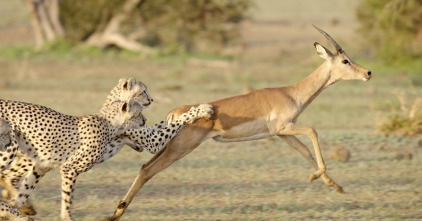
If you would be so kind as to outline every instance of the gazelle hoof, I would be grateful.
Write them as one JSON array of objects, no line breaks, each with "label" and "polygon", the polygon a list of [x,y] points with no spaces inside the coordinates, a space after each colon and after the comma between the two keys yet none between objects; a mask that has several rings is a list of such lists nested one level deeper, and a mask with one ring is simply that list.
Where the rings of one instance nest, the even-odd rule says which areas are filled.
[{"label": "gazelle hoof", "polygon": [[312,173],[309,178],[309,182],[311,182],[319,177],[320,176],[318,176],[313,173]]},{"label": "gazelle hoof", "polygon": [[338,193],[344,194],[345,192],[342,187],[336,184],[337,185],[332,186],[335,188]]}]

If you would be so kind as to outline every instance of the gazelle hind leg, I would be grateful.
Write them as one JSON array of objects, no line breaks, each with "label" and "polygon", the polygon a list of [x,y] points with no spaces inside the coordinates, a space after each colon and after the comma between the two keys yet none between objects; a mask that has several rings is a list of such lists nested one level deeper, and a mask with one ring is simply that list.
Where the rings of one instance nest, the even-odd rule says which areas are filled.
[{"label": "gazelle hind leg", "polygon": [[[108,220],[119,220],[137,193],[147,181],[160,172],[169,166],[174,162],[182,158],[186,155],[192,151],[204,141],[209,131],[208,129],[200,128],[195,128],[195,126],[188,126],[183,129],[168,145],[167,147],[162,150],[142,167],[138,175],[129,190],[125,197],[120,201],[117,208],[112,217],[105,219]],[[190,139],[186,139],[186,137],[190,137]]]},{"label": "gazelle hind leg", "polygon": [[125,197],[119,203],[117,209],[112,217],[106,220],[119,220],[127,208],[134,197],[147,181],[160,172],[169,166],[178,159],[182,158],[185,154],[181,152],[177,152],[175,155],[174,152],[166,150],[153,162],[148,164],[148,166],[143,166]]},{"label": "gazelle hind leg", "polygon": [[[313,157],[307,146],[300,141],[299,139],[292,135],[280,135],[282,136],[278,136],[283,139],[286,143],[305,157],[315,169],[318,169],[318,166]],[[324,182],[327,186],[335,188],[337,192],[342,193],[344,193],[343,188],[332,180],[325,172],[321,176]]]}]

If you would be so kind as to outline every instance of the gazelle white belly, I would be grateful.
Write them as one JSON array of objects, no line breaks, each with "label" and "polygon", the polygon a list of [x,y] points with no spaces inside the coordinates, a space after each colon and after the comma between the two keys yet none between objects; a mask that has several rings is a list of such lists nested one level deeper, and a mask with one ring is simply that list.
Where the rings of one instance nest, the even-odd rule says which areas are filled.
[{"label": "gazelle white belly", "polygon": [[261,134],[256,134],[252,136],[247,137],[231,138],[227,138],[220,136],[214,137],[213,139],[220,142],[236,142],[252,140],[262,139],[267,138],[273,136],[268,133],[259,133]]},{"label": "gazelle white belly", "polygon": [[224,131],[220,131],[217,136],[214,136],[213,139],[220,142],[235,142],[253,140],[261,139],[270,137],[272,136],[269,131],[267,125],[267,121],[263,119],[258,119],[256,120],[247,122],[236,126]]}]

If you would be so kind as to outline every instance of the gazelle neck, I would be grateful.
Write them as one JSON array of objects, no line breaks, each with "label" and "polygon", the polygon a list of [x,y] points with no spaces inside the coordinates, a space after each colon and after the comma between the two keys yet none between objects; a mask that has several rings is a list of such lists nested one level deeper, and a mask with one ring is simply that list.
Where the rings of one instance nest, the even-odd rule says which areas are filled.
[{"label": "gazelle neck", "polygon": [[332,79],[332,75],[330,67],[328,62],[326,60],[321,66],[308,76],[304,79],[297,83],[287,87],[288,90],[291,97],[295,100],[298,107],[302,111],[327,87],[332,84],[336,82],[336,80]]}]

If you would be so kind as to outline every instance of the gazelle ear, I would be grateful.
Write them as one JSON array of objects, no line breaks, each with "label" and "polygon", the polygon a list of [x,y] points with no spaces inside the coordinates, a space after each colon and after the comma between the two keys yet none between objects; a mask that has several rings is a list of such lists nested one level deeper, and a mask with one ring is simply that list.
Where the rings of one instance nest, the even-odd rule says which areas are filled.
[{"label": "gazelle ear", "polygon": [[317,42],[315,42],[314,45],[316,49],[318,55],[323,58],[327,60],[328,60],[332,59],[333,55],[330,51],[323,46],[321,45]]}]

